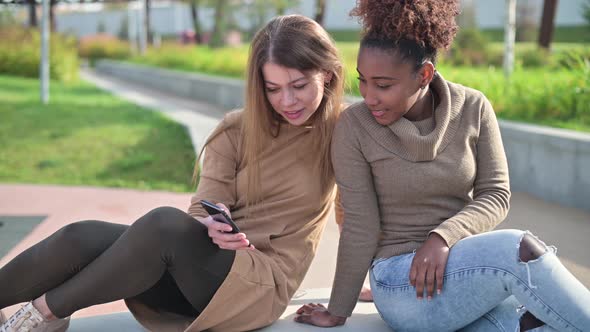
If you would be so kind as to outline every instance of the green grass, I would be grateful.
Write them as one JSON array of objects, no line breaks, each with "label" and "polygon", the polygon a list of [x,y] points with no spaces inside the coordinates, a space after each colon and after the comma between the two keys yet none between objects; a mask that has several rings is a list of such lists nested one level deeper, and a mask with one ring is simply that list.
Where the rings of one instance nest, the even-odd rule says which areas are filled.
[{"label": "green grass", "polygon": [[[590,132],[590,64],[579,63],[575,69],[568,69],[556,67],[546,68],[525,68],[518,66],[509,82],[504,78],[500,67],[445,66],[444,61],[436,67],[446,79],[480,90],[490,99],[497,113],[501,118]],[[170,45],[157,50],[151,50],[146,56],[133,58],[132,61],[155,66],[240,78],[244,78],[244,70],[247,60],[247,46],[240,48],[224,48],[217,50],[212,50],[206,47],[176,46]],[[347,84],[347,93],[359,96],[356,69],[358,42],[338,42],[337,44],[345,65]],[[583,50],[586,45],[576,44],[556,44],[556,51],[575,50]],[[517,53],[523,52],[535,55],[534,44],[522,44],[517,47]],[[500,47],[496,43],[491,47]]]},{"label": "green grass", "polygon": [[84,83],[63,84],[52,80],[50,105],[44,106],[39,101],[39,85],[37,80],[0,75],[0,166],[0,182],[50,184],[83,185],[132,188],[146,190],[156,189],[183,192],[191,191],[191,175],[195,157],[189,137],[184,128],[159,114],[123,101]]},{"label": "green grass", "polygon": [[[560,43],[586,43],[590,42],[590,27],[581,25],[576,26],[559,26],[555,27],[553,38],[553,42]],[[328,31],[337,42],[358,42],[360,39],[360,30],[350,29],[337,29]],[[491,41],[496,42],[502,42],[504,39],[504,28],[488,28],[486,29],[481,29],[482,33]],[[535,42],[537,37],[535,35]]]},{"label": "green grass", "polygon": [[[560,43],[590,43],[590,27],[581,25],[579,26],[557,26],[554,31],[553,38],[553,42]],[[487,29],[481,29],[482,33],[491,41],[498,42],[502,42],[504,39],[504,28],[489,28]],[[535,34],[535,43],[538,37]]]}]

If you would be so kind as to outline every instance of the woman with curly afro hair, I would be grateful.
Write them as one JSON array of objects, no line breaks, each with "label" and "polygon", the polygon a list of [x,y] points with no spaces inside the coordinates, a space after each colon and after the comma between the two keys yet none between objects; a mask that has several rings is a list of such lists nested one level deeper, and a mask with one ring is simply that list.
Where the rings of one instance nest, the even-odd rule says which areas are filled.
[{"label": "woman with curly afro hair", "polygon": [[495,113],[486,97],[479,91],[445,80],[435,67],[438,50],[449,48],[457,29],[455,18],[459,11],[458,0],[360,0],[351,14],[360,18],[365,27],[357,62],[359,88],[364,101],[351,106],[340,116],[332,140],[332,161],[344,211],[344,221],[340,240],[336,274],[328,309],[319,304],[308,304],[299,309],[295,321],[326,327],[342,325],[352,313],[366,274],[369,270],[374,302],[384,321],[396,331],[590,331],[590,292],[561,263],[555,254],[555,248],[546,245],[528,231],[512,230],[493,230],[505,217],[509,208],[510,193],[507,162]]}]

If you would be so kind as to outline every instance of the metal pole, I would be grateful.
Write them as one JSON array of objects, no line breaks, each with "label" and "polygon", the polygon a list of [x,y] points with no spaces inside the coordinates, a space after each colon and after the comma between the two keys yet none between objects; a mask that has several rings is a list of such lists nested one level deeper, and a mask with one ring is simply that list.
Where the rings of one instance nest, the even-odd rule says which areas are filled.
[{"label": "metal pole", "polygon": [[505,45],[503,62],[504,74],[507,79],[511,76],[514,66],[514,54],[515,36],[516,4],[516,0],[506,0],[506,17],[505,28],[504,47]]},{"label": "metal pole", "polygon": [[139,3],[140,3],[139,14],[139,20],[140,24],[138,25],[139,27],[139,51],[141,55],[144,55],[147,47],[147,38],[146,15],[146,0],[140,0]]},{"label": "metal pole", "polygon": [[42,24],[40,68],[40,87],[41,100],[43,104],[48,104],[49,100],[49,83],[50,76],[49,67],[49,55],[50,27],[50,17],[49,19],[50,1],[52,0],[42,0]]}]

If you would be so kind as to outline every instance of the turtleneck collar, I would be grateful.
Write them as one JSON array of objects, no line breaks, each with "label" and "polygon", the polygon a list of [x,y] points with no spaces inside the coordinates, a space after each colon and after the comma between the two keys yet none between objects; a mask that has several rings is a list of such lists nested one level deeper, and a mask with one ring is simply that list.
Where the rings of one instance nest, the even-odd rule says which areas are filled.
[{"label": "turtleneck collar", "polygon": [[448,82],[437,72],[430,84],[430,88],[437,94],[440,100],[434,112],[435,129],[423,136],[411,121],[403,117],[388,126],[378,124],[365,106],[362,111],[353,112],[354,116],[358,119],[365,130],[375,141],[386,149],[402,158],[413,162],[432,161],[441,153],[453,138],[460,123],[461,117],[461,112],[465,99],[465,91],[462,86]]}]

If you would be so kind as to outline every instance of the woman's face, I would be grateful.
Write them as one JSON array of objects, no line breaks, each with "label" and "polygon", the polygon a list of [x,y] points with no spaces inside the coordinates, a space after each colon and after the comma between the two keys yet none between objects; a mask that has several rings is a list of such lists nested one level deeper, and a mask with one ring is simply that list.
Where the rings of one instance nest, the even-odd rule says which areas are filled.
[{"label": "woman's face", "polygon": [[297,126],[305,124],[317,110],[322,100],[324,93],[324,83],[329,81],[330,75],[320,71],[304,73],[299,70],[285,67],[267,61],[262,68],[266,96],[275,111],[291,124]]},{"label": "woman's face", "polygon": [[363,47],[359,52],[357,63],[357,71],[359,75],[359,90],[373,116],[378,123],[382,125],[389,125],[406,115],[409,117],[415,111],[412,109],[420,95],[420,88],[422,85],[420,75],[414,72],[411,64],[398,61],[397,57],[379,49]]}]

